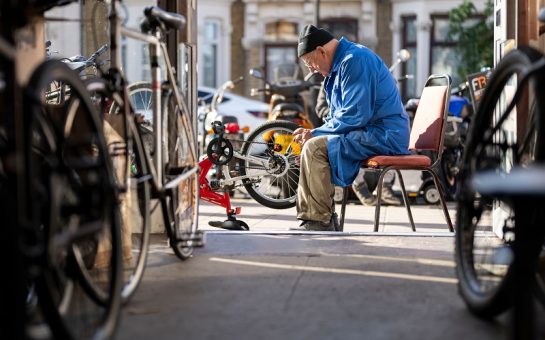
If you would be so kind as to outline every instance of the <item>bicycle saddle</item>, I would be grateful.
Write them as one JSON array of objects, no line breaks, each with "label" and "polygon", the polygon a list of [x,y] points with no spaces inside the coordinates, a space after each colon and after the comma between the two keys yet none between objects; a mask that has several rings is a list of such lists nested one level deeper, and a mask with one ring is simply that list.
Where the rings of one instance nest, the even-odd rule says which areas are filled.
[{"label": "bicycle saddle", "polygon": [[171,12],[167,12],[156,6],[152,6],[144,8],[144,13],[146,17],[141,24],[141,30],[144,32],[148,32],[154,30],[159,27],[163,27],[166,29],[174,29],[179,30],[183,29],[186,23],[186,19],[183,15]]}]

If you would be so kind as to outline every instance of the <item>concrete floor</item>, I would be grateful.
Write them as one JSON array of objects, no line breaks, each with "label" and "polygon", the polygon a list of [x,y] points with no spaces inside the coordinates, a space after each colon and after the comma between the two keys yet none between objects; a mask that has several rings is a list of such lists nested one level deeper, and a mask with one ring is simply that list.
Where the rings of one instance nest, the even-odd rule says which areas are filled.
[{"label": "concrete floor", "polygon": [[[279,210],[266,208],[251,199],[243,199],[241,194],[237,192],[237,198],[232,201],[232,207],[241,207],[241,214],[237,217],[249,225],[251,231],[265,232],[274,231],[286,231],[292,226],[296,226],[301,222],[296,219],[296,211],[295,207],[289,209]],[[446,221],[442,210],[438,205],[412,204],[412,212],[417,232],[436,233],[444,233],[448,232]],[[344,232],[372,232],[374,226],[375,206],[364,206],[352,202],[347,205]],[[379,232],[398,233],[412,233],[406,209],[404,206],[382,206],[381,208]],[[222,221],[226,219],[225,208],[202,202],[199,209],[199,228],[205,230],[222,230],[208,226],[208,222],[217,220]],[[455,224],[456,213],[454,201],[447,204],[452,223]],[[341,205],[337,203],[336,210],[340,217]]]},{"label": "concrete floor", "polygon": [[[509,318],[505,314],[495,322],[483,322],[469,314],[457,292],[453,258],[453,238],[447,234],[443,237],[373,236],[328,235],[242,234],[212,232],[207,235],[207,247],[197,250],[193,258],[185,262],[178,261],[160,236],[154,238],[144,280],[133,301],[124,309],[117,339],[310,339],[454,339],[508,339]],[[545,313],[540,309],[540,320],[545,320]]]}]

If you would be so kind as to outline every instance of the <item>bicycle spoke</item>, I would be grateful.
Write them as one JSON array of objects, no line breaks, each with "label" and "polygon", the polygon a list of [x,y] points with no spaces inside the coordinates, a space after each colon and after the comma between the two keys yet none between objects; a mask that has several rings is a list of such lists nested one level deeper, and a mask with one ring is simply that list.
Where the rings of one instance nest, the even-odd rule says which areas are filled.
[{"label": "bicycle spoke", "polygon": [[[296,191],[293,187],[298,177],[299,168],[296,163],[299,152],[293,143],[293,131],[298,127],[295,124],[281,121],[273,121],[263,125],[255,130],[248,138],[242,149],[241,154],[247,157],[251,156],[254,159],[246,159],[241,167],[243,175],[256,176],[256,180],[251,179],[244,183],[246,189],[252,197],[265,206],[276,208],[286,208],[295,205],[295,195]],[[267,171],[269,175],[263,176],[252,170],[256,167],[265,165],[263,170]],[[262,164],[258,164],[255,160],[256,156],[260,159]],[[260,184],[256,184],[259,180]]]}]

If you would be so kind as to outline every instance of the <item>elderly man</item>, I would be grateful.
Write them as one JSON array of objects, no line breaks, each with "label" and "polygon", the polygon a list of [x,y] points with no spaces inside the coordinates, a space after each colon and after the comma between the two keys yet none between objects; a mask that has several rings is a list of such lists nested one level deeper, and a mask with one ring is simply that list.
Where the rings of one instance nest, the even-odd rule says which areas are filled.
[{"label": "elderly man", "polygon": [[297,218],[303,221],[297,230],[335,231],[336,217],[334,210],[334,185],[349,186],[357,176],[362,160],[377,154],[390,155],[408,154],[409,132],[409,118],[404,110],[396,83],[385,64],[376,54],[366,47],[349,41],[343,38],[336,40],[328,31],[311,25],[306,25],[299,35],[298,55],[311,72],[318,72],[325,77],[326,97],[330,111],[323,126],[312,130],[300,128],[294,132],[294,140],[303,144],[297,202]]}]

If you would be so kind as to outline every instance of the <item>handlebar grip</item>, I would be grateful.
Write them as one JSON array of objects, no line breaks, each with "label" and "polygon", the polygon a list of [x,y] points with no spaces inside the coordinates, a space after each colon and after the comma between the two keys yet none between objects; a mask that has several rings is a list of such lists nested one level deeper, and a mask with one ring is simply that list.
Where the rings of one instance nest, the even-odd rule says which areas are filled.
[{"label": "handlebar grip", "polygon": [[108,50],[108,44],[105,44],[96,51],[95,54],[97,54],[97,56],[100,56],[101,55]]},{"label": "handlebar grip", "polygon": [[261,88],[251,88],[250,93],[251,96],[254,96],[260,93],[264,93],[268,90],[267,89]]},{"label": "handlebar grip", "polygon": [[98,57],[108,50],[108,45],[106,44],[102,46],[96,51],[96,52],[91,55],[87,61],[89,63],[94,63]]}]

